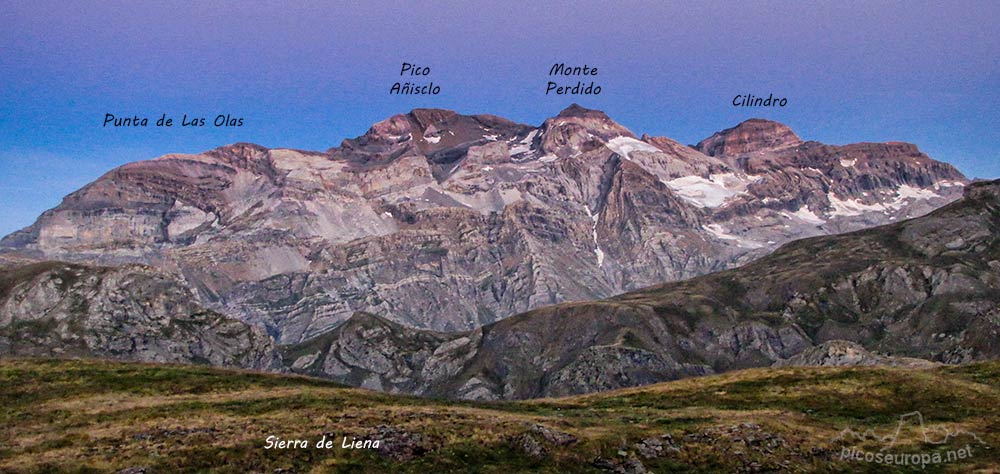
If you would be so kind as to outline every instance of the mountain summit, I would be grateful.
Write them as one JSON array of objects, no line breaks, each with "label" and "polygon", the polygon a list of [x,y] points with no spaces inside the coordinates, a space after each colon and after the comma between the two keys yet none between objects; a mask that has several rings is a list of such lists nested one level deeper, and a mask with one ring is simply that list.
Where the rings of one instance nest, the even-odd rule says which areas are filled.
[{"label": "mountain summit", "polygon": [[765,149],[771,149],[800,144],[802,140],[787,126],[777,122],[756,118],[751,118],[734,127],[716,133],[698,143],[695,148],[709,156],[734,155],[749,153]]},{"label": "mountain summit", "polygon": [[693,277],[750,261],[793,239],[858,229],[922,214],[958,198],[966,180],[955,168],[927,157],[913,145],[864,143],[842,146],[800,141],[790,129],[777,123],[753,119],[716,134],[692,149],[666,137],[638,137],[602,112],[573,105],[536,127],[489,115],[465,115],[442,109],[418,109],[377,122],[364,134],[321,153],[240,143],[193,155],[174,154],[121,166],[66,197],[60,205],[42,214],[34,224],[1,240],[4,251],[39,258],[105,265],[137,263],[155,266],[187,283],[204,307],[265,329],[281,343],[300,342],[329,331],[361,310],[410,327],[438,330],[467,330],[546,304],[605,297],[649,285]]}]

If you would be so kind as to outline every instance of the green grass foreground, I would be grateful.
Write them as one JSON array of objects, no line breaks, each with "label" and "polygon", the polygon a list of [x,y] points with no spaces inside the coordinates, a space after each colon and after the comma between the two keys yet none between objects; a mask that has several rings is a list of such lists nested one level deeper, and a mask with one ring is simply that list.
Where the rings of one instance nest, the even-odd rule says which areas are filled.
[{"label": "green grass foreground", "polygon": [[[470,403],[387,395],[308,378],[199,367],[78,360],[0,360],[0,473],[110,472],[142,466],[149,473],[202,472],[236,473],[391,472],[397,473],[482,472],[626,472],[638,462],[651,472],[1000,472],[1000,361],[924,369],[860,368],[802,368],[754,369],[586,396],[518,402]],[[902,414],[920,411],[925,425],[905,423],[889,453],[946,453],[970,444],[972,457],[925,466],[890,466],[840,458],[847,446],[875,453],[887,445],[879,436],[894,432]],[[267,436],[314,441],[330,433],[337,443],[333,449],[263,449]],[[340,437],[381,438],[391,449],[341,449]],[[869,435],[837,440],[844,428]],[[950,433],[954,436],[944,444],[933,443]]]}]

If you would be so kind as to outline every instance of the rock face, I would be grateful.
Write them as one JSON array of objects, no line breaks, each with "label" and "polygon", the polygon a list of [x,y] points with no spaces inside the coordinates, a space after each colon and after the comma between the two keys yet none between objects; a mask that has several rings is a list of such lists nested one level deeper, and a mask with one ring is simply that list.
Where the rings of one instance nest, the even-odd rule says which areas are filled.
[{"label": "rock face", "polygon": [[394,393],[427,393],[430,388],[429,381],[443,381],[456,376],[467,360],[475,352],[468,350],[478,344],[476,330],[469,334],[438,333],[409,328],[370,314],[359,313],[328,333],[302,344],[285,348],[285,364],[294,371],[305,373],[315,373],[334,378],[350,385]]},{"label": "rock face", "polygon": [[788,127],[779,123],[762,119],[749,119],[735,127],[718,132],[698,143],[695,148],[710,156],[737,156],[764,150],[778,149],[801,144],[802,140]]},{"label": "rock face", "polygon": [[[361,136],[321,153],[234,144],[196,155],[172,155],[122,166],[70,195],[31,226],[2,239],[3,249],[36,258],[106,265],[140,262],[180,276],[210,309],[267,329],[280,343],[298,343],[325,333],[358,312],[377,313],[403,325],[432,330],[465,331],[547,304],[601,298],[658,283],[684,279],[748,262],[793,239],[859,229],[925,213],[958,197],[966,179],[952,167],[929,158],[912,145],[895,143],[834,146],[802,141],[784,125],[754,119],[719,133],[691,148],[664,137],[638,137],[601,112],[574,105],[535,128],[490,115],[465,116],[447,110],[419,109],[381,121]],[[663,360],[662,372],[676,362]],[[606,356],[594,352],[594,364]]]},{"label": "rock face", "polygon": [[811,366],[837,367],[852,366],[887,366],[921,368],[937,365],[925,359],[887,356],[872,353],[856,342],[837,340],[825,342],[817,346],[808,349],[788,359],[776,361],[773,367]]},{"label": "rock face", "polygon": [[33,357],[94,357],[134,361],[206,364],[267,370],[282,370],[281,361],[271,339],[261,331],[246,324],[204,309],[194,303],[191,292],[180,282],[151,268],[133,265],[116,268],[95,267],[57,262],[38,262],[4,259],[0,263],[0,356]]},{"label": "rock face", "polygon": [[630,386],[739,368],[779,365],[923,364],[908,357],[950,363],[1000,358],[1000,181],[970,184],[965,198],[921,218],[842,235],[817,237],[789,243],[772,254],[743,267],[641,290],[601,301],[555,305],[520,314],[469,332],[444,335],[404,328],[374,316],[359,314],[328,336],[292,348],[295,371],[395,390],[429,395],[478,399],[514,399],[579,393]]}]

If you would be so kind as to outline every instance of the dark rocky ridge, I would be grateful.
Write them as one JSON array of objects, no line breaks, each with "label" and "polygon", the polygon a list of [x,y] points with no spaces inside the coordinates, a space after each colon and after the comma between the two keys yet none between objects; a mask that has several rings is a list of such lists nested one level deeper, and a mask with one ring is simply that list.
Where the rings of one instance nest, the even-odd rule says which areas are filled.
[{"label": "dark rocky ridge", "polygon": [[284,369],[272,340],[259,329],[202,308],[193,300],[190,290],[174,278],[147,267],[130,265],[114,268],[52,262],[0,259],[0,357],[96,357],[116,360],[200,364],[279,371]]}]

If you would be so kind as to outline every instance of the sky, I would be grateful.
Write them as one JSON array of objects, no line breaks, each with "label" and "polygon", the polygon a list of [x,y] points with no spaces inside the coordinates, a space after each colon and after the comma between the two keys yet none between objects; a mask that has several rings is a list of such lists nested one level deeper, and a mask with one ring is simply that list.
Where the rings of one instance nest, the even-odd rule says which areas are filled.
[{"label": "sky", "polygon": [[[994,29],[1000,18],[1000,2],[843,1],[657,2],[620,1],[506,2],[219,2],[89,2],[35,0],[0,2],[0,178],[0,236],[24,227],[71,192],[119,165],[171,153],[196,153],[234,142],[322,151],[365,132],[373,122],[419,107],[447,108],[463,113],[490,113],[535,126],[574,102],[602,111],[637,134],[664,135],[689,144],[754,116],[787,123],[803,139],[839,144],[867,141],[908,141],[934,158],[952,163],[970,178],[1000,178],[1000,36]],[[545,95],[549,68],[556,63],[597,67],[601,94],[594,96]],[[106,113],[155,119],[163,113],[179,122],[183,115],[208,118],[208,127],[102,127]],[[436,96],[390,96],[389,89],[397,81],[433,82],[442,88]],[[787,97],[783,108],[736,108],[731,104],[735,94]],[[403,61],[432,68],[428,77],[399,77]],[[245,119],[242,127],[213,127],[210,122],[221,113]]]}]

